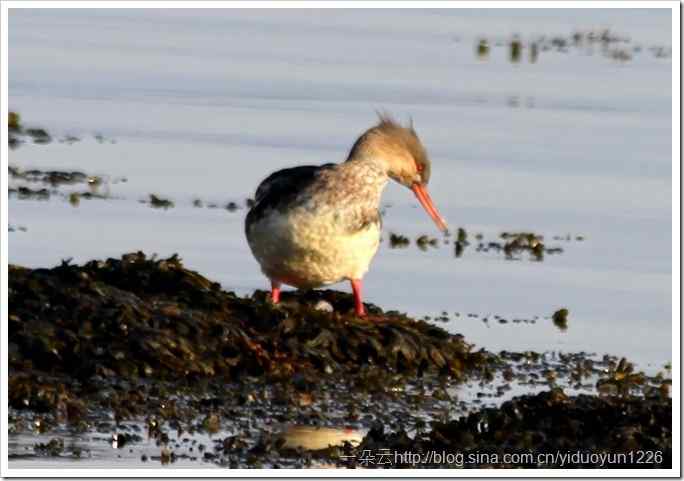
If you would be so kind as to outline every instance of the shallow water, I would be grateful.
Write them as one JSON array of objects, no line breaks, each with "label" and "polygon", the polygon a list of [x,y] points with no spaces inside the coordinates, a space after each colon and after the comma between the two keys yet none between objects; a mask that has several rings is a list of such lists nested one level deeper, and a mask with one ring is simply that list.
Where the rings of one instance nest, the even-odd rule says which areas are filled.
[{"label": "shallow water", "polygon": [[[66,257],[78,262],[140,250],[165,256],[177,252],[189,267],[244,295],[267,286],[243,237],[244,201],[267,174],[284,166],[342,161],[354,139],[375,121],[374,109],[384,109],[404,120],[411,116],[433,160],[432,197],[454,231],[459,226],[493,241],[503,231],[530,230],[546,236],[548,246],[564,247],[563,254],[547,255],[543,262],[504,260],[503,254],[477,253],[473,243],[460,259],[453,256],[453,247],[392,249],[384,242],[365,281],[366,300],[416,317],[449,313],[448,329],[489,350],[584,351],[628,356],[641,369],[654,373],[671,360],[672,284],[671,61],[651,54],[650,46],[671,46],[670,11],[642,10],[534,10],[368,11],[272,11],[19,10],[9,13],[9,101],[29,125],[42,125],[58,139],[69,133],[83,139],[73,144],[25,145],[10,153],[9,163],[21,168],[70,169],[127,181],[102,186],[112,200],[82,200],[77,208],[59,196],[47,201],[9,199],[9,223],[28,230],[9,234],[9,261],[26,266],[53,266]],[[576,30],[605,29],[632,38],[629,47],[642,46],[627,63],[605,58],[600,47],[541,52],[536,63],[529,63],[525,47],[521,63],[510,63],[507,46],[495,46],[518,32],[524,42],[542,34],[568,37]],[[413,238],[438,232],[410,192],[393,184],[385,191],[385,241],[391,231]],[[162,211],[141,203],[151,192],[173,200],[176,207]],[[568,331],[559,331],[547,317],[563,306],[570,310]],[[243,207],[237,211],[192,207],[195,198],[221,205],[233,200]],[[474,44],[483,35],[493,44],[488,59],[477,59]],[[536,324],[496,322],[494,314],[509,319],[538,317]],[[585,241],[552,241],[552,236],[584,235]],[[84,189],[65,186],[64,193]]]}]

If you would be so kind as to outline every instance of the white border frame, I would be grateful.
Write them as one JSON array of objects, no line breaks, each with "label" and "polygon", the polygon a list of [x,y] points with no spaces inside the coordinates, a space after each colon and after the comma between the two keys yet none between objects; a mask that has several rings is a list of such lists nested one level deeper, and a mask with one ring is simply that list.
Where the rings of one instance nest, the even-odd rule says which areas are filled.
[{"label": "white border frame", "polygon": [[[299,478],[324,477],[571,477],[681,477],[680,453],[680,367],[681,274],[680,269],[681,223],[681,196],[680,143],[681,126],[680,107],[680,3],[673,1],[477,1],[366,1],[360,2],[338,1],[144,1],[73,1],[7,1],[1,3],[1,94],[2,116],[0,174],[0,257],[1,261],[0,282],[1,362],[0,433],[2,440],[0,448],[0,474],[4,477],[196,477],[292,477]],[[489,469],[460,470],[444,469],[422,470],[413,469],[365,470],[293,469],[234,469],[180,468],[172,465],[169,469],[119,469],[115,468],[37,469],[9,468],[7,432],[8,396],[8,303],[8,130],[8,11],[14,8],[191,8],[195,9],[212,8],[474,8],[488,9],[493,8],[595,8],[614,9],[629,8],[670,9],[672,16],[672,209],[672,252],[673,270],[672,313],[673,317],[672,360],[673,439],[672,444],[673,469],[630,469],[580,470],[522,469],[511,470]]]}]

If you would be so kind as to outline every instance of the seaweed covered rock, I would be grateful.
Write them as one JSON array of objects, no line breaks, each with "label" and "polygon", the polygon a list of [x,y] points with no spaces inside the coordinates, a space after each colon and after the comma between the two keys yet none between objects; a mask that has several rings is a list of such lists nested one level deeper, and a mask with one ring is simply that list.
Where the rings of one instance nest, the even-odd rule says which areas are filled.
[{"label": "seaweed covered rock", "polygon": [[[317,291],[284,294],[282,305],[273,306],[262,292],[256,292],[252,299],[241,298],[195,272],[184,268],[179,258],[157,259],[139,252],[104,261],[94,261],[78,266],[66,261],[53,269],[30,269],[14,266],[9,267],[9,344],[10,398],[16,408],[35,396],[25,378],[40,376],[44,402],[48,408],[61,400],[54,381],[87,386],[93,378],[151,379],[189,382],[204,378],[238,381],[244,376],[265,376],[271,380],[290,379],[294,374],[321,375],[351,374],[370,369],[395,372],[423,373],[426,369],[460,379],[467,370],[481,365],[485,353],[475,352],[462,339],[430,324],[369,305],[370,319],[359,319],[352,314],[353,301],[350,295],[332,291]],[[316,308],[322,300],[333,306],[333,312]]]},{"label": "seaweed covered rock", "polygon": [[[670,397],[602,397],[586,395],[567,396],[559,388],[533,395],[519,396],[505,402],[499,407],[487,407],[448,423],[435,423],[430,431],[411,438],[403,431],[385,434],[382,429],[371,430],[356,451],[360,454],[391,451],[392,466],[375,466],[367,462],[368,467],[499,467],[558,468],[605,467],[669,468],[672,464],[672,402]],[[416,453],[422,456],[401,456],[406,453]],[[445,454],[439,460],[433,453]]]}]

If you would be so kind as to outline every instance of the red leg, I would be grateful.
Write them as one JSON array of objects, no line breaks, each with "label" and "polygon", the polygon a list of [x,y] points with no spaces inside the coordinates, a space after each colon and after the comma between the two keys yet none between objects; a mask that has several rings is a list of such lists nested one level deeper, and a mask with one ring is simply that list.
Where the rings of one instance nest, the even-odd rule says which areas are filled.
[{"label": "red leg", "polygon": [[352,279],[351,282],[355,303],[355,311],[357,315],[362,317],[366,315],[365,309],[362,300],[362,279]]},{"label": "red leg", "polygon": [[281,283],[276,281],[271,280],[271,299],[274,304],[278,304],[280,300],[281,287]]}]

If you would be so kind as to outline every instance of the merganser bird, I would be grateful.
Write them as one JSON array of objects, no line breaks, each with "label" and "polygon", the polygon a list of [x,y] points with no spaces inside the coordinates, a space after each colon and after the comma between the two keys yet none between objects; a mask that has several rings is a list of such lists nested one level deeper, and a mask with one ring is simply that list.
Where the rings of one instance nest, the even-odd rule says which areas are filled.
[{"label": "merganser bird", "polygon": [[280,170],[268,176],[257,188],[255,202],[246,217],[245,230],[249,245],[263,272],[271,280],[271,300],[278,304],[282,284],[300,288],[313,288],[350,280],[355,302],[355,311],[358,316],[366,316],[362,298],[362,280],[379,246],[381,233],[380,198],[389,178],[412,190],[423,207],[442,231],[447,232],[447,225],[436,209],[427,191],[427,186],[430,176],[430,162],[426,152],[411,123],[408,127],[401,126],[387,115],[380,115],[379,123],[362,134],[353,145],[345,163],[316,166],[302,166]]}]

